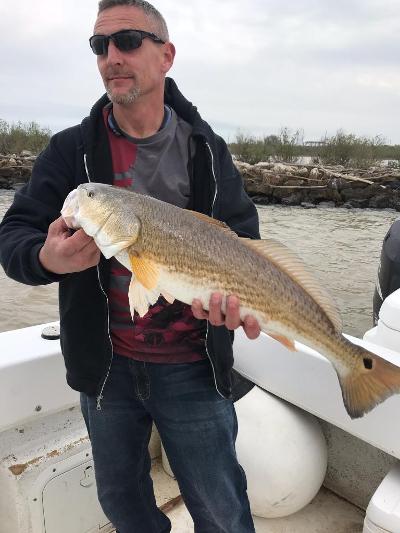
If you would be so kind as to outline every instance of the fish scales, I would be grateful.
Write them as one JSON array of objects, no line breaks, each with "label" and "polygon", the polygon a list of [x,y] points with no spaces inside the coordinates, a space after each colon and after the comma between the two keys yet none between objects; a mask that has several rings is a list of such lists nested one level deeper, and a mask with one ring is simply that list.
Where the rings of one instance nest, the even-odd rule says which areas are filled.
[{"label": "fish scales", "polygon": [[[151,211],[143,203],[141,211],[136,210],[137,216],[144,221],[140,242],[137,246],[144,249],[151,259],[179,274],[185,276],[189,274],[196,277],[197,284],[212,285],[214,290],[221,290],[226,294],[237,294],[243,304],[267,315],[287,316],[289,310],[300,316],[307,313],[311,320],[314,314],[318,319],[314,327],[321,323],[333,330],[332,326],[309,295],[295,284],[292,279],[258,253],[246,246],[242,241],[217,227],[207,224],[188,213],[167,204],[159,203]],[[171,249],[174,253],[164,253]]]}]

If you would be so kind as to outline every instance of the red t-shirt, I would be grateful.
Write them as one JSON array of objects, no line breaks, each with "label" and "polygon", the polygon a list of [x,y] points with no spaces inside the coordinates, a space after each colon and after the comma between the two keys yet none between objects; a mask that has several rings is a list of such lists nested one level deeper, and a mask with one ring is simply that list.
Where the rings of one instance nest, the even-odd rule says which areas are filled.
[{"label": "red t-shirt", "polygon": [[[112,257],[111,262],[111,275],[108,295],[110,315],[110,332],[115,353],[142,361],[164,363],[180,363],[197,361],[206,357],[205,343],[206,323],[195,318],[192,314],[190,306],[178,301],[170,304],[161,296],[145,316],[141,317],[136,313],[132,322],[128,298],[128,290],[132,273]],[[149,172],[149,162],[153,159],[145,156],[147,144],[133,139],[112,128],[109,123],[110,106],[104,108],[103,115],[108,130],[114,173],[114,185],[127,188],[135,191],[135,169],[140,168],[140,159],[142,154],[146,167],[146,173]],[[181,190],[186,178],[189,184],[189,176],[181,176]],[[170,150],[171,139],[165,143],[165,151]],[[163,141],[157,143],[157,149],[163,149]],[[153,189],[149,194],[156,196]],[[141,190],[146,185],[141,182]],[[176,119],[172,126],[176,128]],[[169,154],[163,154],[166,159]],[[186,169],[186,165],[181,166]]]}]

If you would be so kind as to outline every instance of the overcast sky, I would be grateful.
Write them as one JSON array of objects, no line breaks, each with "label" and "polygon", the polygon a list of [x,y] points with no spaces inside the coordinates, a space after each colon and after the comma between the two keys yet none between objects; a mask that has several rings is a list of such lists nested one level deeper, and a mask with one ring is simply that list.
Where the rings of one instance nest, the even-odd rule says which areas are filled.
[{"label": "overcast sky", "polygon": [[[304,140],[316,140],[341,128],[348,132],[369,136],[382,135],[390,142],[400,144],[400,0],[230,0],[160,0],[154,3],[168,21],[171,40],[178,50],[171,74],[186,97],[196,105],[204,118],[230,142],[237,132],[258,135],[278,133],[282,127],[304,130]],[[54,132],[81,121],[104,90],[97,71],[96,60],[88,45],[97,12],[97,2],[90,0],[0,0],[1,77],[0,90],[0,117],[9,121],[36,121]]]}]

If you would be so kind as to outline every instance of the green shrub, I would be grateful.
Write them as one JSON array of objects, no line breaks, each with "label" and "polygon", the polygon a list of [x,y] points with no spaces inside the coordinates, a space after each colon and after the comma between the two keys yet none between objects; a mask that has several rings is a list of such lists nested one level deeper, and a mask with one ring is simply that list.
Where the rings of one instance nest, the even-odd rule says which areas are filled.
[{"label": "green shrub", "polygon": [[258,162],[267,160],[271,154],[267,151],[263,141],[253,136],[243,134],[240,131],[236,136],[235,141],[229,145],[231,151],[239,160],[250,164],[254,164]]},{"label": "green shrub", "polygon": [[229,145],[230,150],[239,160],[250,164],[254,164],[261,161],[267,161],[271,159],[277,159],[288,162],[294,162],[299,156],[301,151],[298,146],[300,138],[300,131],[292,132],[287,128],[282,128],[280,135],[270,135],[259,138],[241,133],[238,133],[234,142]]},{"label": "green shrub", "polygon": [[323,164],[342,165],[347,167],[366,168],[373,166],[382,160],[391,160],[390,167],[398,169],[400,162],[400,145],[392,145],[386,144],[382,136],[373,137],[357,136],[353,134],[348,134],[341,130],[331,137],[326,137],[314,145],[304,145],[302,140],[303,134],[301,130],[292,131],[284,126],[278,135],[269,135],[262,138],[238,133],[234,142],[229,145],[230,151],[240,160],[252,164],[262,161],[277,160],[288,162],[295,162],[300,156],[309,156],[314,165],[321,161]]},{"label": "green shrub", "polygon": [[353,134],[346,134],[344,131],[340,130],[332,137],[324,139],[324,145],[320,147],[320,157],[322,162],[326,164],[338,164],[349,167],[350,166],[358,168],[367,168],[376,164],[380,158],[380,148],[384,146],[385,141],[380,135],[372,138],[364,137],[358,137]]},{"label": "green shrub", "polygon": [[17,154],[24,150],[28,150],[36,154],[40,152],[48,143],[52,132],[47,128],[42,128],[35,122],[24,123],[20,122],[10,124],[4,120],[0,118],[0,153],[7,154],[13,153]]},{"label": "green shrub", "polygon": [[300,149],[299,151],[301,141],[302,133],[298,130],[292,133],[289,128],[285,127],[281,129],[277,144],[275,150],[275,157],[280,160],[286,162],[295,162],[301,154]]}]

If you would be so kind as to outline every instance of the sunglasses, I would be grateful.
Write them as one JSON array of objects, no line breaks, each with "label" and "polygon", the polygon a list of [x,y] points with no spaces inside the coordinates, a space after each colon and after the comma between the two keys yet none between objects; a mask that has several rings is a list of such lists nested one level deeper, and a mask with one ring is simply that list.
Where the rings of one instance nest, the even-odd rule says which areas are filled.
[{"label": "sunglasses", "polygon": [[109,42],[111,39],[115,46],[121,51],[127,52],[136,49],[140,47],[144,38],[149,38],[157,43],[165,44],[165,41],[159,38],[159,37],[152,33],[140,30],[133,30],[129,29],[119,31],[110,35],[93,35],[89,40],[90,46],[95,55],[100,55],[107,54]]}]

